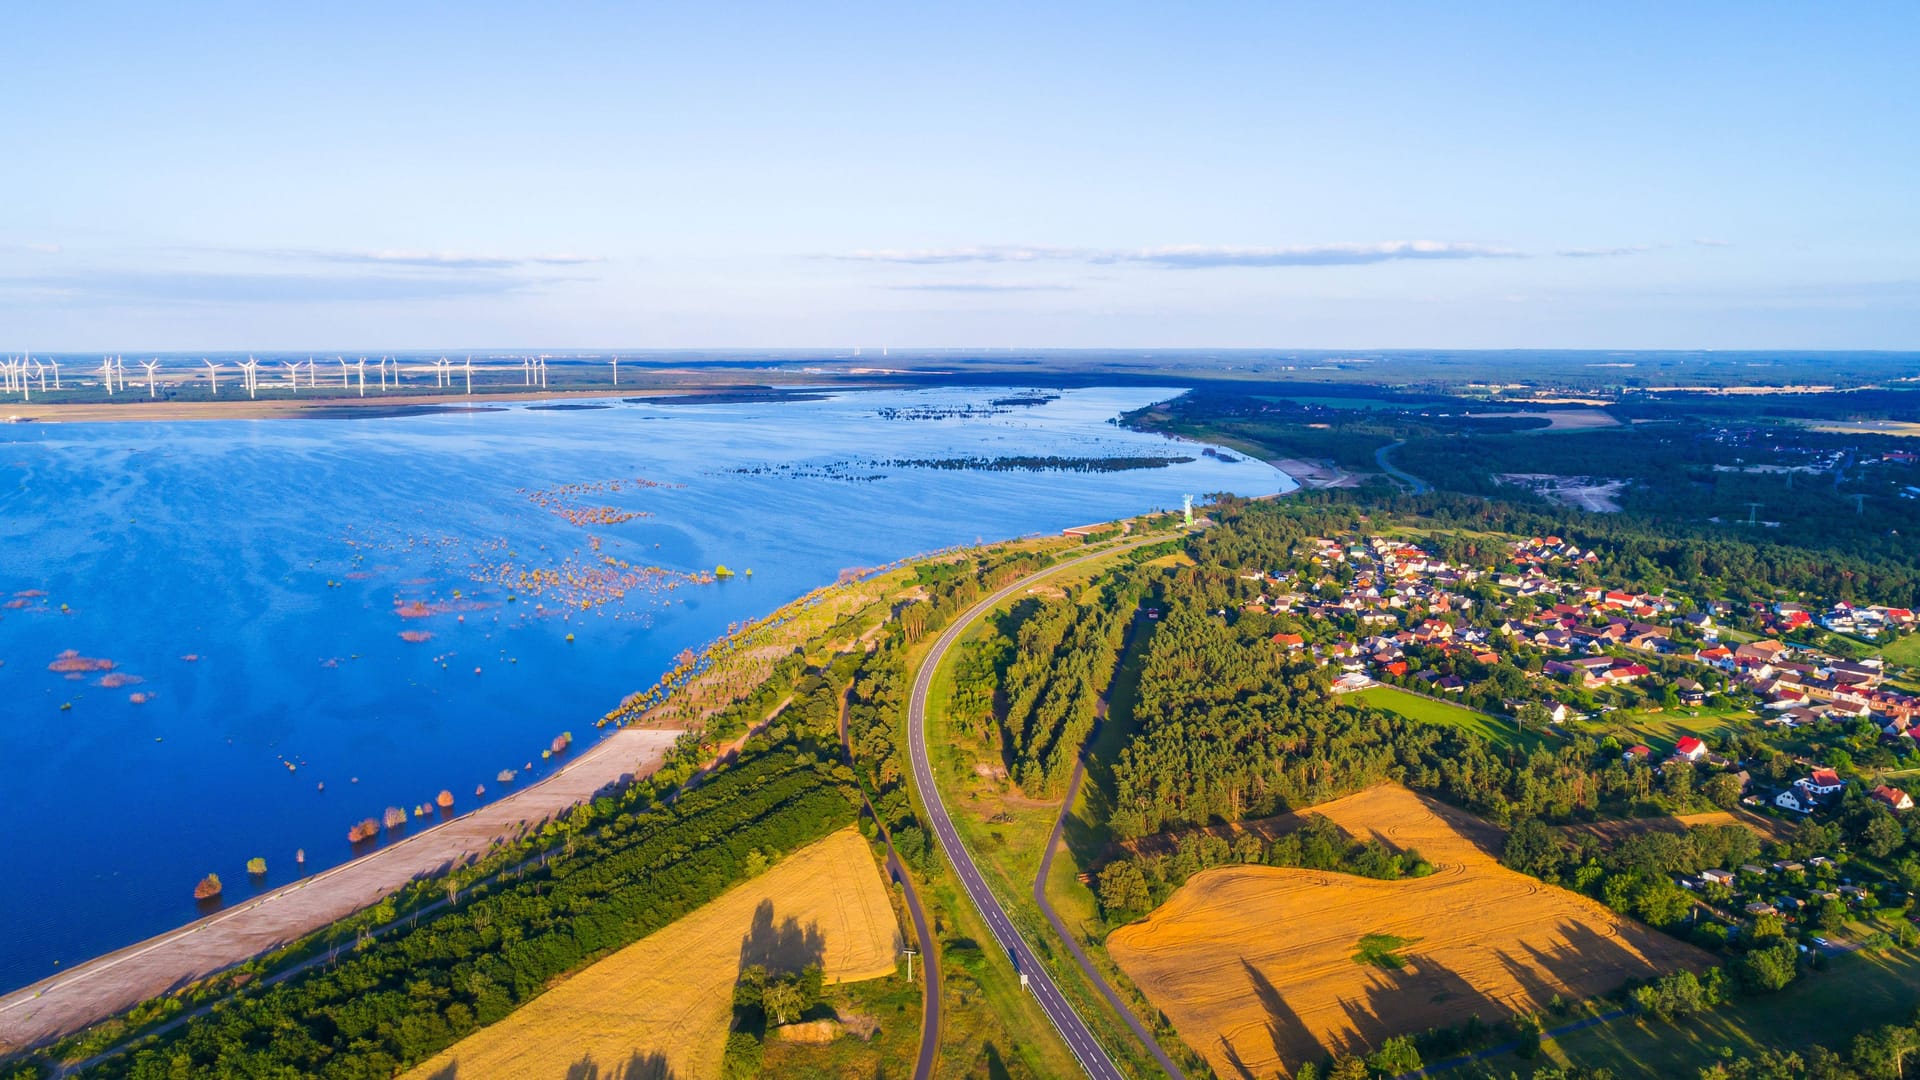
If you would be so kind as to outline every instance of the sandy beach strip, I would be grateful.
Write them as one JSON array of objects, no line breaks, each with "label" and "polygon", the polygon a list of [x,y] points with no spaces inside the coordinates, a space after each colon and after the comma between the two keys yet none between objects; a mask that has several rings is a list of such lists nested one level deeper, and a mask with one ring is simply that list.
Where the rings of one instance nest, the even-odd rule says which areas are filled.
[{"label": "sandy beach strip", "polygon": [[0,1049],[11,1050],[44,1044],[120,1013],[138,1003],[280,947],[374,904],[411,881],[436,875],[583,803],[613,785],[654,772],[681,732],[625,728],[594,745],[554,775],[447,822],[414,833],[355,860],[308,877],[0,997]]},{"label": "sandy beach strip", "polygon": [[1328,462],[1284,458],[1280,459],[1268,459],[1269,464],[1290,476],[1303,489],[1319,489],[1357,486],[1359,478]]}]

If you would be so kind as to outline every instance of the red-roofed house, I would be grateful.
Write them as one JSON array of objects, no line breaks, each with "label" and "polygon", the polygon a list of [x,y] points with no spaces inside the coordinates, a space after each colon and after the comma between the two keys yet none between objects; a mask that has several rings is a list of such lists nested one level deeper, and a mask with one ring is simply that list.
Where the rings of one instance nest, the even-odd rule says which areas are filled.
[{"label": "red-roofed house", "polygon": [[1695,763],[1707,755],[1707,748],[1703,741],[1696,737],[1688,736],[1680,739],[1676,745],[1674,757]]},{"label": "red-roofed house", "polygon": [[1870,796],[1881,801],[1894,810],[1901,811],[1912,809],[1914,805],[1913,799],[1902,790],[1882,785],[1870,791]]},{"label": "red-roofed house", "polygon": [[1302,647],[1304,640],[1300,634],[1281,632],[1273,635],[1271,641],[1276,644],[1281,645],[1289,649],[1296,649]]},{"label": "red-roofed house", "polygon": [[1833,769],[1822,768],[1814,770],[1810,777],[1795,780],[1795,786],[1812,795],[1821,796],[1828,795],[1838,792],[1844,787],[1844,783]]}]

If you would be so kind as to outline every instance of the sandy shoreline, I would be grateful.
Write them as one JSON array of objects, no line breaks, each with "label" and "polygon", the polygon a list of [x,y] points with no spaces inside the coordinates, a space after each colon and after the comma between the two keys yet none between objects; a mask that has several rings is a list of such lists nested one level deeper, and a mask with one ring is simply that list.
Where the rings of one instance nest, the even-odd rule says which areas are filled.
[{"label": "sandy shoreline", "polygon": [[600,742],[550,777],[450,821],[413,834],[369,854],[94,960],[0,997],[0,1051],[43,1044],[125,1011],[135,1004],[277,948],[373,904],[415,879],[433,876],[588,800],[608,786],[655,772],[679,736],[679,731],[624,728]]},{"label": "sandy shoreline", "polygon": [[1315,490],[1328,488],[1357,486],[1359,478],[1329,463],[1288,458],[1267,460],[1269,464],[1290,476],[1303,489]]}]

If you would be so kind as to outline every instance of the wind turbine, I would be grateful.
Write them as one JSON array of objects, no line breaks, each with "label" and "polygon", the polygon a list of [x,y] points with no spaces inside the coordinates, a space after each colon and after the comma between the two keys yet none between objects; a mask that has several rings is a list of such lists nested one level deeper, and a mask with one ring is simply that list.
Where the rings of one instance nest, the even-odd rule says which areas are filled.
[{"label": "wind turbine", "polygon": [[359,396],[364,397],[366,388],[364,368],[365,366],[365,357],[358,359],[357,366]]},{"label": "wind turbine", "polygon": [[531,358],[523,356],[523,384],[531,387],[533,383],[532,370],[532,362]]},{"label": "wind turbine", "polygon": [[612,364],[613,386],[618,387],[618,359],[617,354],[612,357]]},{"label": "wind turbine", "polygon": [[217,382],[217,369],[220,365],[209,360],[203,359],[203,364],[209,369],[210,391],[211,395],[217,397],[218,393]]},{"label": "wind turbine", "polygon": [[147,371],[147,378],[150,394],[150,399],[158,396],[155,384],[155,374],[158,364],[157,360],[138,362]]},{"label": "wind turbine", "polygon": [[34,362],[36,375],[40,385],[40,389],[43,394],[46,392],[46,366],[42,361],[35,360]]},{"label": "wind turbine", "polygon": [[465,360],[464,369],[466,385],[466,394],[471,395],[473,391],[472,388],[472,376],[473,372],[470,354]]},{"label": "wind turbine", "polygon": [[540,388],[545,389],[548,384],[548,378],[547,365],[545,355],[539,358],[539,366]]},{"label": "wind turbine", "polygon": [[340,367],[343,390],[349,388],[349,376],[348,365],[344,358],[338,357],[336,359]]},{"label": "wind turbine", "polygon": [[59,369],[59,364],[57,359],[50,362],[52,368],[54,373],[55,387],[55,391],[63,389],[60,382]]},{"label": "wind turbine", "polygon": [[283,366],[288,369],[289,386],[297,393],[298,385],[298,375],[300,364],[299,362],[289,362],[283,361]]},{"label": "wind turbine", "polygon": [[244,380],[250,399],[255,398],[257,387],[257,370],[258,364],[255,358],[250,355],[247,360],[242,366],[244,374]]},{"label": "wind turbine", "polygon": [[112,383],[113,368],[111,358],[103,358],[103,364],[102,371],[106,389],[110,396],[114,393],[113,382]]},{"label": "wind turbine", "polygon": [[115,361],[115,367],[119,389],[124,390],[127,388],[126,383],[126,367],[123,357],[116,356]]}]

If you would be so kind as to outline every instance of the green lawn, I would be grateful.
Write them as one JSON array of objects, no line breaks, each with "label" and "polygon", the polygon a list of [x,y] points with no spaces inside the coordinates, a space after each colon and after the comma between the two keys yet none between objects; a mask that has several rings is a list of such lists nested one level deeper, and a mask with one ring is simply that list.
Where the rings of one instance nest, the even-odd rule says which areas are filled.
[{"label": "green lawn", "polygon": [[[1574,1065],[1610,1069],[1618,1080],[1633,1078],[1693,1077],[1702,1066],[1747,1055],[1762,1047],[1802,1049],[1814,1044],[1843,1048],[1859,1031],[1889,1023],[1910,1021],[1920,994],[1920,957],[1897,952],[1882,957],[1854,953],[1833,958],[1825,971],[1807,973],[1779,994],[1743,998],[1700,1017],[1672,1024],[1629,1017],[1588,1028],[1545,1043],[1535,1067]],[[1481,1063],[1486,1075],[1506,1076],[1529,1066],[1510,1054]]]},{"label": "green lawn", "polygon": [[1500,720],[1473,709],[1429,698],[1390,686],[1376,686],[1349,696],[1347,700],[1394,713],[1415,721],[1456,727],[1471,731],[1497,744],[1505,746],[1516,745],[1530,748],[1542,742],[1544,737],[1538,733],[1520,730],[1510,721]]},{"label": "green lawn", "polygon": [[1662,754],[1669,753],[1680,738],[1690,735],[1709,739],[1722,733],[1741,730],[1753,724],[1752,710],[1735,708],[1721,709],[1682,706],[1657,712],[1645,709],[1620,709],[1599,715],[1575,725],[1580,731],[1598,736],[1617,734],[1624,740],[1643,742]]},{"label": "green lawn", "polygon": [[1891,664],[1913,667],[1920,666],[1920,634],[1911,634],[1894,641],[1878,650],[1877,654]]}]

